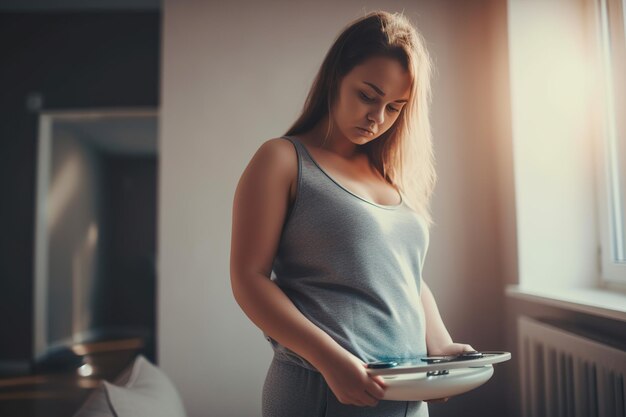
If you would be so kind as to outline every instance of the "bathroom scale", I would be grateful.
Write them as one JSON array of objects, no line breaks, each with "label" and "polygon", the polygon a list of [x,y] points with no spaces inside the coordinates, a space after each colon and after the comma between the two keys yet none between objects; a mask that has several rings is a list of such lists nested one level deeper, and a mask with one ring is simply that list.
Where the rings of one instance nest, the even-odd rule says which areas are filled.
[{"label": "bathroom scale", "polygon": [[479,352],[473,351],[455,355],[422,357],[409,360],[372,362],[366,364],[368,375],[381,375],[387,387],[383,400],[415,401],[437,399],[457,395],[474,389],[488,381],[494,373],[493,364],[500,363],[511,359],[511,354],[507,352]]}]

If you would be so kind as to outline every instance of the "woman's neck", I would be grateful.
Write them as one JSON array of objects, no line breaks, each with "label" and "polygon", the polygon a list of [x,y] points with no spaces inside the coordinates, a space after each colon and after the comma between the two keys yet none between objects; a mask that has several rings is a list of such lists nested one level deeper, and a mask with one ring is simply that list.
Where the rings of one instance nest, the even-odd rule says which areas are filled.
[{"label": "woman's neck", "polygon": [[[328,131],[328,115],[314,126],[314,128],[307,132],[300,135],[306,142],[312,146],[320,148],[327,152],[331,152],[347,160],[355,160],[362,159],[365,154],[362,146],[353,143],[336,129]],[[324,140],[327,133],[328,137]]]}]

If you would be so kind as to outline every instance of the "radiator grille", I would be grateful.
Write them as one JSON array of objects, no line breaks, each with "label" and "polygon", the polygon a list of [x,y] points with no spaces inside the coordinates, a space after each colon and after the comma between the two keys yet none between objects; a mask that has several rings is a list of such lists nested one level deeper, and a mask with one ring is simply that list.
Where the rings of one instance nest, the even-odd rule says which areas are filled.
[{"label": "radiator grille", "polygon": [[520,381],[522,404],[522,416],[530,417],[626,417],[626,393],[625,389],[626,361],[626,352],[608,345],[554,326],[521,316],[518,320],[518,334],[520,357]]}]

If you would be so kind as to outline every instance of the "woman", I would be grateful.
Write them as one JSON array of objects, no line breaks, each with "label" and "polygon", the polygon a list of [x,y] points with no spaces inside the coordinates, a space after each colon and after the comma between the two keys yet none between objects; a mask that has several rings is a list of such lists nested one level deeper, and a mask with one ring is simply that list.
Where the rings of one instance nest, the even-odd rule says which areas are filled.
[{"label": "woman", "polygon": [[382,378],[367,375],[365,362],[459,353],[473,348],[453,342],[442,321],[432,294],[421,278],[431,222],[429,202],[435,180],[428,109],[430,98],[430,59],[419,34],[403,15],[375,11],[348,25],[332,45],[311,88],[301,116],[282,138],[271,139],[262,144],[241,176],[234,198],[231,258],[231,285],[238,304],[269,340],[275,353],[263,387],[263,416],[428,416],[427,404],[420,402],[382,401],[386,384]]}]

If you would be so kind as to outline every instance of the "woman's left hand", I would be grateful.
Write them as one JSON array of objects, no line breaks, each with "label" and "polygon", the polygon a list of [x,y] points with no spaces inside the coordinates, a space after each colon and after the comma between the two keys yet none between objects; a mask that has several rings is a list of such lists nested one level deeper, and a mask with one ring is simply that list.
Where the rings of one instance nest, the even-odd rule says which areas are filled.
[{"label": "woman's left hand", "polygon": [[468,344],[456,343],[451,343],[449,344],[437,349],[436,351],[429,351],[428,354],[430,356],[436,356],[455,355],[460,354],[464,352],[471,351],[476,351],[472,346]]},{"label": "woman's left hand", "polygon": [[[464,352],[471,351],[476,351],[472,346],[468,344],[456,343],[452,343],[443,347],[434,352],[428,352],[428,356],[436,356],[455,355],[460,354]],[[444,402],[448,401],[449,397],[444,397],[446,398],[442,398],[427,400],[424,402]]]}]

